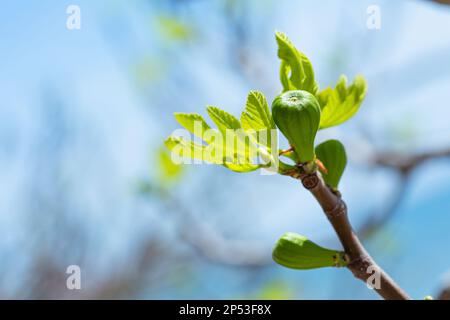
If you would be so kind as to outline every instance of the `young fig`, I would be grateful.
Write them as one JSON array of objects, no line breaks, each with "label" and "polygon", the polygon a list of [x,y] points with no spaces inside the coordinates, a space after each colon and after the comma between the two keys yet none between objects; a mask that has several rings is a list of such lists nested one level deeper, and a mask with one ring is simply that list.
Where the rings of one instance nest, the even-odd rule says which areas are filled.
[{"label": "young fig", "polygon": [[301,163],[310,162],[315,159],[314,146],[315,137],[319,127],[321,110],[318,101],[313,95],[306,91],[300,90],[293,90],[284,92],[275,98],[272,104],[272,113],[274,121],[277,126],[289,142]]},{"label": "young fig", "polygon": [[294,269],[312,269],[326,267],[340,267],[348,265],[344,252],[324,248],[309,240],[305,237],[296,233],[288,232],[283,235],[277,242],[272,254],[274,261],[283,266]]},{"label": "young fig", "polygon": [[322,177],[327,185],[336,190],[337,190],[339,182],[346,166],[347,160],[345,149],[341,142],[337,140],[327,140],[316,147],[315,151],[317,158],[323,165],[326,171],[321,170]]}]

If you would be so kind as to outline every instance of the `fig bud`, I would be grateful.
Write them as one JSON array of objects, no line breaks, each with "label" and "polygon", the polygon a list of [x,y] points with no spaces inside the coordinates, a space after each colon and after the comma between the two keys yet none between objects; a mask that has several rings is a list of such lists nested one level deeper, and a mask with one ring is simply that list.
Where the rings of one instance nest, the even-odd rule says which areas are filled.
[{"label": "fig bud", "polygon": [[277,242],[272,254],[274,261],[283,266],[294,269],[312,269],[326,267],[339,267],[347,265],[346,257],[344,252],[324,248],[309,240],[305,237],[296,233],[288,232],[283,235]]},{"label": "fig bud", "polygon": [[313,161],[315,159],[314,146],[315,137],[319,127],[321,110],[318,101],[313,95],[306,91],[301,90],[285,91],[275,98],[272,104],[272,113],[274,121],[277,126],[283,134],[288,140],[291,146],[294,147],[294,151],[302,163]]}]

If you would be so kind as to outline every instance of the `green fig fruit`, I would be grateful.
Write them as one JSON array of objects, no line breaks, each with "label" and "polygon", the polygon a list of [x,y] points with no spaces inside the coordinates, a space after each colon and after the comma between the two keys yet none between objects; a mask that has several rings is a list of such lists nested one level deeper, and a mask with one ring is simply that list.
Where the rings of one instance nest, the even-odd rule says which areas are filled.
[{"label": "green fig fruit", "polygon": [[315,160],[314,145],[314,140],[319,127],[321,110],[318,101],[313,95],[306,91],[300,90],[294,90],[285,92],[276,97],[272,104],[272,113],[274,121],[277,126],[290,143],[299,159],[303,163]]},{"label": "green fig fruit", "polygon": [[344,252],[324,248],[307,239],[306,237],[295,233],[287,232],[277,242],[272,254],[274,261],[283,266],[294,269],[312,269],[326,267],[339,267],[346,266],[348,262],[347,261]]},{"label": "green fig fruit", "polygon": [[321,162],[325,168],[325,172],[323,171],[321,172],[324,180],[328,185],[334,189],[337,189],[340,180],[346,166],[347,160],[345,149],[341,142],[337,140],[328,140],[316,146],[315,152],[317,157]]}]

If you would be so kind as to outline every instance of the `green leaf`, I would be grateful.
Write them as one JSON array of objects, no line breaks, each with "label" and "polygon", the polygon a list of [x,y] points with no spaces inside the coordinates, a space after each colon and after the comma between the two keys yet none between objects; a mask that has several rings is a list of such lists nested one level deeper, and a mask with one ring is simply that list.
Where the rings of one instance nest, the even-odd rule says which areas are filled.
[{"label": "green leaf", "polygon": [[265,97],[263,94],[257,91],[251,91],[248,95],[245,109],[242,114],[241,119],[242,127],[247,130],[252,129],[256,131],[264,129],[275,129],[276,127],[269,110],[269,106]]},{"label": "green leaf", "polygon": [[242,128],[241,127],[241,125],[238,119],[229,113],[216,107],[212,106],[208,106],[207,111],[210,117],[217,126],[220,131],[225,135],[226,129],[230,129],[234,130]]},{"label": "green leaf", "polygon": [[254,163],[258,155],[258,151],[257,147],[254,143],[250,136],[245,133],[242,129],[237,129],[240,130],[231,134],[229,133],[225,139],[233,139],[234,143],[232,147],[234,149],[230,149],[231,145],[228,140],[223,142],[223,143],[220,147],[216,145],[217,148],[222,150],[223,158],[223,165],[227,168],[233,171],[238,172],[248,172],[253,171],[261,167],[261,165]]},{"label": "green leaf", "polygon": [[271,281],[263,286],[258,293],[252,296],[248,297],[244,297],[244,299],[263,300],[291,300],[296,299],[296,294],[298,287],[299,286],[295,285],[296,290],[295,292],[291,286],[292,284],[284,280],[278,279]]},{"label": "green leaf", "polygon": [[173,162],[169,153],[166,148],[161,148],[157,153],[157,158],[158,174],[160,179],[162,183],[169,183],[177,180],[180,176],[183,170],[182,166]]},{"label": "green leaf", "polygon": [[322,176],[325,182],[332,188],[337,189],[338,185],[343,173],[346,166],[347,160],[345,149],[341,142],[337,140],[328,140],[316,146],[315,152],[317,157],[323,164],[327,171],[328,172],[322,172]]},{"label": "green leaf", "polygon": [[207,152],[206,146],[187,140],[181,137],[171,136],[166,139],[165,144],[168,149],[173,153],[173,156],[180,158],[189,159],[193,159],[202,160],[210,163],[221,164],[221,159],[216,159],[210,155],[212,154]]},{"label": "green leaf", "polygon": [[223,165],[230,170],[240,173],[251,172],[256,170],[260,168],[261,166],[259,165],[247,163],[242,164],[238,164],[230,162],[225,162]]},{"label": "green leaf", "polygon": [[[208,106],[207,111],[210,117],[217,126],[222,135],[223,145],[223,149],[226,150],[226,139],[233,139],[236,144],[236,136],[237,138],[236,130],[242,129],[239,120],[231,114],[219,108],[212,106]],[[234,154],[238,154],[238,150],[235,150]]]},{"label": "green leaf", "polygon": [[[241,127],[241,123],[232,115],[216,107],[208,106],[207,111],[211,118],[217,126],[219,130],[211,129],[200,115],[196,114],[175,113],[175,117],[182,126],[205,141],[206,145],[196,143],[179,137],[171,136],[166,141],[166,145],[178,158],[191,159],[196,159],[215,164],[220,164],[233,171],[240,172],[250,172],[262,167],[269,167],[269,164],[257,163],[259,156],[266,161],[272,160],[268,147],[261,147],[251,134]],[[248,110],[248,116],[244,122],[247,124],[266,123],[272,121],[265,98],[260,93],[253,93],[250,101],[252,105]],[[261,119],[256,119],[256,114],[261,114]],[[257,107],[253,104],[259,104]]]},{"label": "green leaf", "polygon": [[[230,163],[227,167],[234,171],[244,170],[245,171],[250,169],[246,166],[242,166],[242,161],[246,164],[251,162],[251,158],[249,152],[250,148],[256,148],[254,142],[241,126],[239,120],[229,113],[216,107],[210,106],[207,109],[208,114],[217,126],[223,137],[222,149],[226,158],[226,162]],[[226,139],[234,139],[234,150],[229,150]],[[238,162],[239,168],[235,166]],[[232,155],[232,159],[230,159],[230,155]]]},{"label": "green leaf", "polygon": [[313,269],[325,267],[339,267],[346,266],[348,262],[346,261],[344,252],[324,248],[307,239],[306,237],[295,233],[287,232],[277,242],[272,254],[274,261],[283,266],[294,269]]},{"label": "green leaf", "polygon": [[174,116],[178,123],[184,127],[184,128],[198,137],[202,139],[204,139],[204,132],[211,129],[209,125],[206,122],[201,115],[193,113],[174,113]]},{"label": "green leaf", "polygon": [[158,23],[157,26],[158,31],[167,39],[173,41],[179,41],[177,42],[192,40],[196,35],[196,30],[190,25],[175,17],[167,16],[159,16],[156,21]]},{"label": "green leaf", "polygon": [[322,110],[320,129],[322,129],[338,125],[350,119],[358,111],[361,104],[364,99],[367,89],[367,84],[365,80],[362,76],[357,76],[351,85],[347,87],[347,79],[343,74],[339,79],[335,88],[327,88],[317,94],[317,98],[321,106]]},{"label": "green leaf", "polygon": [[[265,97],[262,93],[255,91],[250,91],[247,100],[245,109],[241,116],[241,122],[242,128],[253,135],[254,139],[269,150],[272,148],[272,138],[278,138],[276,137],[272,137],[272,129],[277,129],[269,109],[269,107]],[[274,142],[275,150],[277,147],[277,139]],[[266,137],[263,141],[262,137]]]},{"label": "green leaf", "polygon": [[312,64],[306,56],[296,48],[285,34],[277,31],[275,35],[278,46],[278,56],[281,60],[280,73],[280,80],[283,86],[283,92],[291,90],[304,90],[314,94],[318,91],[318,86],[315,80]]},{"label": "green leaf", "polygon": [[229,154],[222,144],[218,144],[214,142],[206,146],[185,139],[181,137],[171,136],[165,141],[166,147],[172,152],[174,156],[180,159],[201,160],[213,164],[221,165],[235,172],[251,172],[261,167],[261,165],[252,163],[248,156],[249,154],[244,150],[238,149],[236,144],[233,150],[229,150]]}]

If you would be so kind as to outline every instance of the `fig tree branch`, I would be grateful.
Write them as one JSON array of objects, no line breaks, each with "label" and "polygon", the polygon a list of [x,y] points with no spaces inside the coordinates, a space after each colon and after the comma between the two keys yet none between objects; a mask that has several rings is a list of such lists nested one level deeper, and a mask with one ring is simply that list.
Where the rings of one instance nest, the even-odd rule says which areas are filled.
[{"label": "fig tree branch", "polygon": [[311,174],[303,174],[297,177],[302,183],[305,188],[310,191],[319,203],[335,231],[349,259],[348,268],[353,274],[357,278],[365,282],[370,278],[374,271],[379,272],[380,280],[380,287],[374,288],[380,296],[385,299],[394,300],[406,300],[410,298],[377,264],[368,253],[363,246],[353,230],[348,217],[346,204],[339,195],[335,193],[326,185],[318,174],[315,172]]}]

